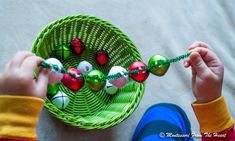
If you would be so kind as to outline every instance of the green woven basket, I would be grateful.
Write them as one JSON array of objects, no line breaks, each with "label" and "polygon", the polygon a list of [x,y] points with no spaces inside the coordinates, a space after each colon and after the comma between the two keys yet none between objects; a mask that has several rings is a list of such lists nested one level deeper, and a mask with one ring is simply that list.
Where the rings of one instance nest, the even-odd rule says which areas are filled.
[{"label": "green woven basket", "polygon": [[[79,38],[84,42],[86,49],[81,55],[73,55],[65,60],[61,60],[65,68],[77,67],[79,61],[84,60],[88,61],[96,68],[107,74],[112,66],[116,65],[128,68],[131,63],[142,60],[140,55],[137,49],[129,38],[120,31],[120,30],[109,23],[95,17],[79,15],[80,16],[70,16],[56,21],[49,25],[40,33],[33,46],[32,52],[45,59],[53,57],[53,50],[61,45],[70,43],[75,38]],[[50,113],[64,122],[76,127],[87,129],[104,129],[115,125],[121,122],[133,113],[133,112],[137,107],[141,99],[144,92],[144,84],[135,82],[130,79],[127,85],[119,90],[117,94],[113,96],[106,94],[105,89],[95,93],[85,86],[77,92],[73,92],[68,89],[62,84],[59,85],[59,89],[65,93],[70,97],[70,103],[63,111],[54,106],[49,99],[45,98],[45,106]],[[96,62],[94,58],[96,51],[101,49],[106,50],[111,58],[108,64],[104,66],[99,66]]]}]

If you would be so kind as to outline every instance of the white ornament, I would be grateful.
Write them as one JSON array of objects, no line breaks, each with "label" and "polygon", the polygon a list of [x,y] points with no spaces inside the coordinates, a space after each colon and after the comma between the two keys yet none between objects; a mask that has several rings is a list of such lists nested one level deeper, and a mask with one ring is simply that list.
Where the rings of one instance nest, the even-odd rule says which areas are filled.
[{"label": "white ornament", "polygon": [[107,80],[106,82],[105,89],[108,94],[113,95],[117,93],[118,89],[118,88],[114,86]]},{"label": "white ornament", "polygon": [[110,70],[108,74],[109,75],[119,74],[120,76],[120,78],[113,79],[109,80],[110,83],[119,88],[123,87],[128,81],[128,75],[124,75],[124,73],[128,72],[127,71],[126,69],[120,66],[113,66]]},{"label": "white ornament", "polygon": [[62,75],[61,70],[63,66],[59,60],[55,58],[50,58],[44,61],[46,62],[46,63],[54,65],[57,65],[59,70],[57,72],[57,70],[53,68],[52,68],[50,73],[49,71],[49,83],[52,84],[59,82],[63,77],[63,73]]},{"label": "white ornament", "polygon": [[78,64],[77,69],[78,70],[80,71],[84,74],[91,71],[93,68],[93,67],[89,62],[85,61],[82,61]]},{"label": "white ornament", "polygon": [[53,96],[51,100],[52,102],[56,107],[60,109],[64,109],[68,106],[69,102],[69,97],[64,93],[60,91],[54,96]]}]

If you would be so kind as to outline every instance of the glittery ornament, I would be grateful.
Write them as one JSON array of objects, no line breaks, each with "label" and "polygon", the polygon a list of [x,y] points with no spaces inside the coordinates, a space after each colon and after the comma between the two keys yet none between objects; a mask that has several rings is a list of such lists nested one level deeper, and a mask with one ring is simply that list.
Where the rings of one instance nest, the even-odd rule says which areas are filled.
[{"label": "glittery ornament", "polygon": [[70,48],[67,47],[67,45],[62,45],[58,47],[53,50],[54,54],[55,54],[56,58],[64,60],[65,59],[69,58],[71,55],[72,54]]},{"label": "glittery ornament", "polygon": [[127,71],[126,69],[120,66],[113,66],[110,70],[108,74],[108,75],[112,75],[119,74],[120,77],[118,78],[111,79],[109,82],[115,86],[119,88],[123,87],[128,81],[128,75],[124,75]]},{"label": "glittery ornament", "polygon": [[106,82],[104,78],[105,76],[101,71],[97,70],[93,70],[91,71],[90,71],[87,75],[85,79],[87,86],[92,90],[96,92],[104,88]]},{"label": "glittery ornament", "polygon": [[107,94],[112,95],[116,94],[118,90],[118,88],[114,86],[110,83],[108,82],[110,81],[106,81],[105,89]]},{"label": "glittery ornament", "polygon": [[44,61],[49,64],[55,65],[57,69],[53,68],[52,68],[50,73],[49,71],[49,83],[53,84],[58,82],[61,81],[62,77],[63,79],[63,74],[61,72],[61,68],[62,70],[63,66],[59,60],[55,58],[50,58]]},{"label": "glittery ornament", "polygon": [[[84,79],[79,76],[82,74],[79,70],[78,70],[74,68],[70,68],[69,70],[68,68],[68,73],[71,73],[69,74],[64,74],[64,76],[61,81],[66,87],[73,91],[77,91],[82,88],[82,87],[84,84]],[[76,76],[78,78],[73,78],[73,77],[69,75],[72,74]]]},{"label": "glittery ornament", "polygon": [[78,64],[77,69],[78,70],[80,71],[84,74],[92,70],[93,68],[91,64],[89,62],[85,61],[82,61]]},{"label": "glittery ornament", "polygon": [[84,50],[85,48],[84,44],[80,39],[76,38],[70,43],[70,48],[72,49],[73,53],[77,54],[77,55],[81,54]]},{"label": "glittery ornament", "polygon": [[152,57],[151,57],[148,63],[149,66],[153,66],[150,70],[152,74],[159,76],[163,76],[167,71],[170,65],[169,60],[165,57],[160,55],[156,55]]},{"label": "glittery ornament", "polygon": [[52,97],[51,101],[56,107],[60,109],[64,109],[68,106],[69,102],[69,97],[64,93],[60,91],[58,91],[58,93],[53,97]]},{"label": "glittery ornament", "polygon": [[95,59],[99,65],[102,65],[100,66],[107,64],[109,60],[109,57],[107,52],[103,50],[101,50],[97,52],[96,55]]},{"label": "glittery ornament", "polygon": [[149,71],[147,70],[142,70],[142,69],[147,67],[147,65],[145,63],[137,61],[137,62],[132,63],[129,68],[129,72],[133,71],[134,70],[140,70],[136,73],[131,73],[129,76],[134,80],[138,82],[143,82],[147,79],[149,75]]},{"label": "glittery ornament", "polygon": [[48,84],[47,89],[47,95],[50,100],[54,95],[56,95],[59,90],[59,89],[57,82],[56,84]]}]

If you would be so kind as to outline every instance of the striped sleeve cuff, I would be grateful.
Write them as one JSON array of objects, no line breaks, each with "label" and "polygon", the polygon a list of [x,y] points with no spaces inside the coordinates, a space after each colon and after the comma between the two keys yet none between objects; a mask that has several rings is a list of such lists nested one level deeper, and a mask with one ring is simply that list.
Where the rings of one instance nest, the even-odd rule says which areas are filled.
[{"label": "striped sleeve cuff", "polygon": [[38,141],[35,139],[16,139],[4,138],[0,138],[0,141]]},{"label": "striped sleeve cuff", "polygon": [[33,97],[23,96],[0,96],[0,139],[3,138],[20,139],[24,139],[35,140],[37,137],[36,132],[36,128],[39,116],[40,113],[44,103],[43,99]]},{"label": "striped sleeve cuff", "polygon": [[199,104],[195,102],[193,104],[192,102],[192,107],[198,120],[200,125],[200,129],[202,133],[217,133],[233,127],[234,125],[234,121],[231,116],[223,96],[221,96],[215,100],[208,103]]}]

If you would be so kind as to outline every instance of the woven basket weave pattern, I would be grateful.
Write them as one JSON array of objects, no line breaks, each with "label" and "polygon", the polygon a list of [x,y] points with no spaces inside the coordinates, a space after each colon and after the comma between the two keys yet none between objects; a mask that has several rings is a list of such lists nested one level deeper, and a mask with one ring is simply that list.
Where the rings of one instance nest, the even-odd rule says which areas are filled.
[{"label": "woven basket weave pattern", "polygon": [[[65,60],[61,60],[65,68],[77,67],[79,61],[85,60],[91,63],[96,68],[107,74],[111,67],[117,65],[126,68],[135,61],[141,61],[140,55],[136,48],[127,36],[123,34],[120,30],[107,22],[94,17],[86,16],[72,16],[57,21],[47,26],[39,35],[33,46],[33,53],[46,59],[54,56],[53,55],[53,50],[61,45],[70,43],[75,38],[81,39],[84,43],[86,48],[82,54],[77,56],[73,55]],[[129,83],[123,88],[119,89],[118,94],[111,96],[106,94],[105,90],[94,92],[85,86],[77,92],[73,92],[60,83],[59,89],[67,94],[70,98],[70,103],[64,110],[60,110],[57,108],[46,98],[46,102],[45,106],[54,116],[71,125],[74,126],[86,129],[101,129],[116,125],[132,114],[133,111],[137,108],[144,91],[144,84],[135,82],[129,79]],[[106,66],[100,66],[94,61],[95,53],[101,49],[105,50],[109,53],[110,61]]]}]

